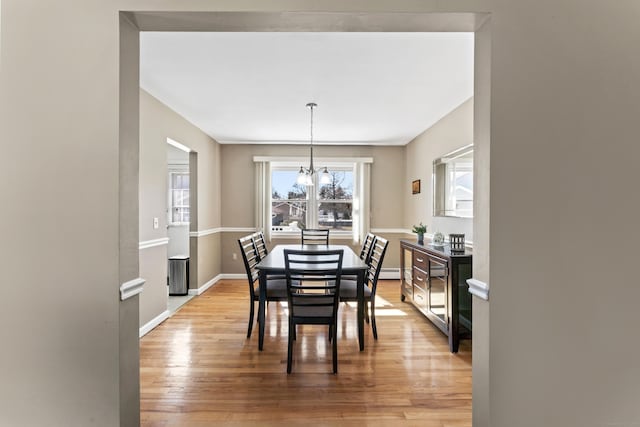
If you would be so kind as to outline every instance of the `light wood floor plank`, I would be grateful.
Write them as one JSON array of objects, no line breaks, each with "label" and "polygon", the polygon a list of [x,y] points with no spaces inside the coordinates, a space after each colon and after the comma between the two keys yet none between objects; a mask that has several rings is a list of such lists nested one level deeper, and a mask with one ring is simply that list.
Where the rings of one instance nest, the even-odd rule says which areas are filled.
[{"label": "light wood floor plank", "polygon": [[327,327],[305,325],[298,328],[292,375],[286,375],[287,339],[286,304],[269,303],[263,353],[257,350],[257,324],[250,339],[246,339],[248,315],[248,293],[246,280],[223,280],[200,296],[191,300],[169,319],[141,339],[141,422],[145,426],[280,425],[284,422],[288,425],[413,425],[441,427],[471,427],[471,342],[463,339],[458,354],[450,354],[446,337],[409,304],[400,302],[399,281],[380,281],[378,285],[377,318],[379,339],[374,341],[369,324],[365,334],[365,351],[358,351],[355,305],[341,304],[338,336],[338,375],[331,374],[331,347],[327,340]]}]

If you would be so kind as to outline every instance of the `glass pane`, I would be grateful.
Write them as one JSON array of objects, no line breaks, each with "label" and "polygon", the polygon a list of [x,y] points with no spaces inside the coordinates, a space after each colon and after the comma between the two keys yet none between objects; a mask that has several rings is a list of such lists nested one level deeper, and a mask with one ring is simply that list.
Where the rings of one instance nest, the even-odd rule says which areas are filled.
[{"label": "glass pane", "polygon": [[298,170],[272,170],[272,229],[276,231],[297,231],[306,227],[307,195],[307,188],[303,185],[297,184]]},{"label": "glass pane", "polygon": [[188,173],[172,173],[172,189],[188,189],[189,187],[189,177]]},{"label": "glass pane", "polygon": [[278,231],[298,231],[306,226],[305,222],[307,201],[272,200],[272,229]]},{"label": "glass pane", "polygon": [[182,215],[181,214],[180,208],[175,208],[173,209],[172,210],[172,222],[177,223],[177,222],[181,222]]},{"label": "glass pane", "polygon": [[188,207],[189,205],[189,191],[187,190],[174,190],[172,191],[173,197],[173,207]]},{"label": "glass pane", "polygon": [[189,210],[190,197],[189,188],[189,176],[188,172],[172,172],[170,175],[170,192],[171,198],[170,202],[171,206],[171,223],[188,223],[190,219]]},{"label": "glass pane", "polygon": [[472,296],[468,291],[469,287],[464,278],[471,277],[471,264],[459,265],[458,276],[458,292],[459,320],[460,324],[471,332],[472,326]]},{"label": "glass pane", "polygon": [[352,203],[350,202],[322,202],[319,204],[318,215],[318,223],[320,228],[328,228],[348,231],[352,230]]},{"label": "glass pane", "polygon": [[404,280],[407,285],[412,286],[412,258],[413,254],[412,250],[408,249],[404,249],[404,266],[403,264],[404,272]]},{"label": "glass pane", "polygon": [[429,258],[430,287],[429,298],[429,311],[437,316],[444,321],[446,321],[446,299],[447,297],[446,292],[447,276],[446,265]]},{"label": "glass pane", "polygon": [[349,170],[331,170],[329,173],[330,179],[330,183],[320,185],[318,192],[318,197],[320,202],[318,206],[318,224],[319,228],[328,228],[347,231],[352,230],[352,209],[353,187],[353,171]]},{"label": "glass pane", "polygon": [[320,200],[337,200],[335,199],[350,200],[353,198],[353,171],[342,171],[338,170],[336,171],[330,171],[331,182],[327,184],[323,184],[320,186],[318,195]]},{"label": "glass pane", "polygon": [[307,196],[306,191],[306,187],[303,185],[297,184],[296,180],[299,172],[291,170],[274,170],[272,173],[272,199],[275,200],[288,199],[305,200]]}]

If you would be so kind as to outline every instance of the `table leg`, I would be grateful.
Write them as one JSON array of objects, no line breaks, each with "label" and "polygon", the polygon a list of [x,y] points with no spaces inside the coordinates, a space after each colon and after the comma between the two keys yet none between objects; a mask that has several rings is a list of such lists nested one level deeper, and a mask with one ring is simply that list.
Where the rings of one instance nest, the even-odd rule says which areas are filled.
[{"label": "table leg", "polygon": [[359,347],[360,351],[364,351],[364,307],[365,303],[364,298],[365,274],[365,270],[359,270],[357,276],[357,313],[358,335]]},{"label": "table leg", "polygon": [[259,275],[259,306],[258,311],[259,333],[259,350],[262,351],[263,349],[264,334],[265,324],[265,315],[266,293],[267,286],[266,285],[266,273],[260,270]]}]

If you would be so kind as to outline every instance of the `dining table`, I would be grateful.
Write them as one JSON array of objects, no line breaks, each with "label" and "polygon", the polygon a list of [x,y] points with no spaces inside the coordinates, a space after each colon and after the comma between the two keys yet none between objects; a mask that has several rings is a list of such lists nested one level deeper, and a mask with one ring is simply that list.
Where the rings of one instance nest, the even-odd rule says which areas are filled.
[{"label": "dining table", "polygon": [[312,253],[315,251],[338,250],[343,249],[342,275],[356,276],[357,280],[357,323],[359,347],[360,351],[364,351],[364,315],[365,309],[364,290],[366,274],[368,267],[366,263],[347,245],[340,245],[332,244],[326,245],[281,244],[276,246],[256,265],[259,275],[259,307],[258,311],[259,333],[258,347],[261,352],[263,350],[265,322],[265,315],[267,288],[267,278],[270,276],[279,276],[281,277],[285,275],[285,268],[284,249],[290,249],[308,251]]}]

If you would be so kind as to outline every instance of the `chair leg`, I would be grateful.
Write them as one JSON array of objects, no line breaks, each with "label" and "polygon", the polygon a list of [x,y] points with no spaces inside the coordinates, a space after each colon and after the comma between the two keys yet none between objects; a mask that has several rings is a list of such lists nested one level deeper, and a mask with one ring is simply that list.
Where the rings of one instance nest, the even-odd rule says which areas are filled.
[{"label": "chair leg", "polygon": [[373,335],[375,340],[377,340],[378,339],[376,322],[375,317],[375,302],[372,298],[371,303],[371,322]]},{"label": "chair leg", "polygon": [[251,336],[253,324],[254,314],[254,301],[252,300],[250,300],[250,314],[248,326],[247,338],[250,338]]},{"label": "chair leg", "polygon": [[337,323],[332,324],[329,328],[333,330],[333,336],[334,334],[332,345],[333,343],[333,373],[336,374],[338,373],[338,365],[337,340]]},{"label": "chair leg", "polygon": [[290,320],[289,322],[288,346],[287,367],[287,373],[290,374],[292,369],[292,361],[293,341],[295,333],[295,325]]},{"label": "chair leg", "polygon": [[364,314],[366,323],[369,323],[370,319],[368,306],[368,302],[365,301],[364,310],[365,313]]}]

